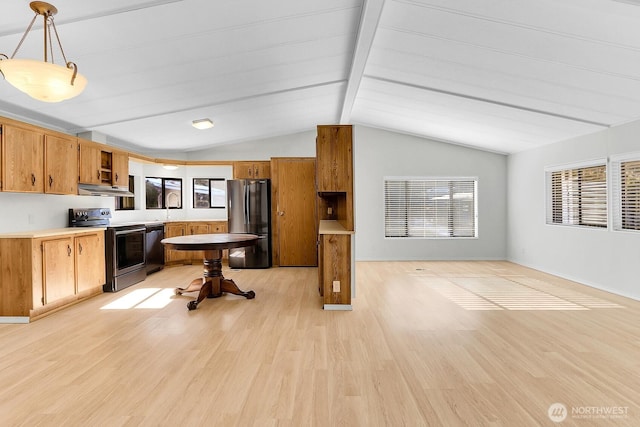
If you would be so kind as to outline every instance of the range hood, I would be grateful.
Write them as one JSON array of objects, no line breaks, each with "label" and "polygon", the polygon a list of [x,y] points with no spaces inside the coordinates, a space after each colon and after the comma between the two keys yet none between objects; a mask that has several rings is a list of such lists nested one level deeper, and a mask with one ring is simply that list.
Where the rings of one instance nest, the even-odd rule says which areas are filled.
[{"label": "range hood", "polygon": [[134,197],[134,194],[129,191],[127,187],[108,186],[98,185],[82,184],[78,184],[78,195],[100,196],[123,197]]}]

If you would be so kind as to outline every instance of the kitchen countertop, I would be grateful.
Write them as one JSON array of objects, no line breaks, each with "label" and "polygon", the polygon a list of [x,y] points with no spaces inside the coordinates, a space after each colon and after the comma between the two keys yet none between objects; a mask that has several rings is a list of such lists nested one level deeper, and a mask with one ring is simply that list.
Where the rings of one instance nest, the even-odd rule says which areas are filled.
[{"label": "kitchen countertop", "polygon": [[[105,231],[108,227],[66,227],[68,228],[63,228],[36,230],[12,232],[8,233],[0,233],[0,238],[42,238],[67,235],[72,235],[98,231]],[[148,226],[159,225],[170,223],[195,222],[227,222],[227,219],[171,219],[169,220],[145,220],[137,221],[115,222],[112,223],[108,226],[115,227],[119,226],[138,225]]]},{"label": "kitchen countertop", "polygon": [[0,234],[0,238],[42,238],[60,236],[81,234],[90,232],[105,231],[107,227],[71,227],[69,228],[49,229],[7,233]]}]

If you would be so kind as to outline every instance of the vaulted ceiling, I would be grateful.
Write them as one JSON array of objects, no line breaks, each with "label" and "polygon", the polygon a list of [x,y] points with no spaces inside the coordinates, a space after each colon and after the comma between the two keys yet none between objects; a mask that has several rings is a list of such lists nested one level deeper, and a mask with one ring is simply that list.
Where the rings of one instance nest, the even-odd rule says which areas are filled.
[{"label": "vaulted ceiling", "polygon": [[[57,104],[38,102],[0,80],[0,113],[73,133],[95,131],[108,136],[108,141],[143,151],[187,151],[312,130],[318,124],[353,123],[505,153],[512,153],[586,134],[640,118],[640,1],[630,0],[253,0],[109,0],[51,0],[60,12],[54,17],[67,58],[76,63],[89,82],[86,91],[76,98]],[[28,1],[4,1],[0,3],[0,52],[11,56],[32,16]],[[16,57],[42,58],[42,23],[39,19]],[[203,132],[190,127],[191,120],[211,117],[216,127]]]}]

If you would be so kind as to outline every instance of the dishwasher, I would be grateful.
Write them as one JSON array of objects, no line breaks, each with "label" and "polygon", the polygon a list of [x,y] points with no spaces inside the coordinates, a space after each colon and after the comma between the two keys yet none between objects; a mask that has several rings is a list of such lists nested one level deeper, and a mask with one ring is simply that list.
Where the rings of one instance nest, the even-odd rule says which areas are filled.
[{"label": "dishwasher", "polygon": [[161,244],[161,241],[164,237],[164,223],[155,223],[153,224],[146,224],[146,239],[145,243],[146,257],[146,273],[149,274],[156,272],[162,269],[164,265],[164,245]]}]

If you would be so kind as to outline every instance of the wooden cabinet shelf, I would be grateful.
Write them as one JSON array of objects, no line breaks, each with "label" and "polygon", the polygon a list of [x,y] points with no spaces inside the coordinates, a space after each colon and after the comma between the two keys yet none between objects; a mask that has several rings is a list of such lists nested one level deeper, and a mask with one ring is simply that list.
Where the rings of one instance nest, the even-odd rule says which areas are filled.
[{"label": "wooden cabinet shelf", "polygon": [[114,149],[106,145],[78,138],[79,144],[79,156],[78,181],[83,184],[87,184],[124,187],[122,186],[128,186],[128,162],[129,158],[128,153]]}]

